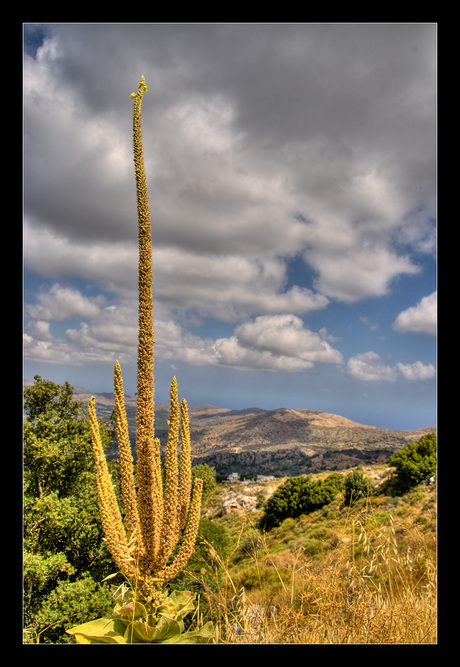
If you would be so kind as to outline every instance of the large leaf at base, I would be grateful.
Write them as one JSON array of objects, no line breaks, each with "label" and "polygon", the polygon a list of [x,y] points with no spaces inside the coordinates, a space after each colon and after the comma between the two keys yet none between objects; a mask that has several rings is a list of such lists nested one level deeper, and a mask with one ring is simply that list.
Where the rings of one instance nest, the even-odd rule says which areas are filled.
[{"label": "large leaf at base", "polygon": [[181,644],[186,643],[209,643],[213,641],[215,637],[213,625],[211,621],[209,621],[199,631],[189,631],[162,641],[162,643],[177,643]]},{"label": "large leaf at base", "polygon": [[174,590],[170,595],[168,599],[174,606],[175,614],[176,617],[184,618],[187,614],[194,610],[194,601],[196,594],[189,591],[180,591]]},{"label": "large leaf at base", "polygon": [[183,624],[179,624],[176,620],[166,617],[161,617],[154,627],[150,626],[143,619],[139,619],[133,622],[132,626],[134,631],[135,638],[139,638],[143,642],[158,643],[162,643],[171,639],[173,642],[175,637],[180,637],[183,628]]},{"label": "large leaf at base", "polygon": [[119,619],[101,618],[74,627],[66,631],[69,635],[74,635],[77,643],[126,643],[124,636],[126,628],[126,622]]}]

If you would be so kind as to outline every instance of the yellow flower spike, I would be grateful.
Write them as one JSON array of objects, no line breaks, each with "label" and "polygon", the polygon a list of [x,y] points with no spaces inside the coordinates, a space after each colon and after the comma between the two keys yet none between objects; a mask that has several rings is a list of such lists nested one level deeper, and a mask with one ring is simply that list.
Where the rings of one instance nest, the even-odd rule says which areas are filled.
[{"label": "yellow flower spike", "polygon": [[[159,442],[154,433],[154,343],[151,224],[141,131],[141,108],[143,93],[148,91],[142,75],[137,92],[130,95],[133,100],[133,134],[139,244],[138,285],[139,305],[138,336],[136,440],[137,460],[137,491],[134,481],[133,463],[129,438],[120,365],[116,362],[114,375],[122,498],[125,527],[103,451],[93,398],[88,408],[96,466],[100,513],[108,547],[118,567],[128,579],[134,581],[144,596],[155,596],[159,588],[181,571],[193,552],[199,525],[203,482],[197,479],[191,489],[191,463],[188,409],[185,399],[179,404],[176,377],[172,381],[170,393],[171,409],[165,467],[165,479],[163,484]],[[180,435],[182,444],[180,462],[176,453]]]},{"label": "yellow flower spike", "polygon": [[139,251],[138,292],[139,297],[138,322],[137,402],[137,422],[136,445],[138,460],[137,468],[138,480],[138,498],[139,514],[146,557],[146,561],[153,565],[157,555],[159,523],[155,489],[156,478],[154,432],[154,345],[151,224],[146,176],[144,164],[141,124],[141,109],[145,79],[141,77],[133,108],[133,141],[137,200]]},{"label": "yellow flower spike", "polygon": [[104,533],[106,537],[107,544],[116,564],[126,576],[131,577],[136,573],[130,562],[126,560],[128,555],[127,546],[127,538],[118,506],[112,481],[108,468],[102,445],[95,409],[94,397],[91,397],[88,407],[88,413],[91,431],[93,449],[96,466],[99,506]]},{"label": "yellow flower spike", "polygon": [[117,430],[120,470],[121,476],[123,505],[125,512],[126,525],[130,534],[138,533],[139,529],[139,520],[135,488],[133,460],[129,438],[128,429],[128,425],[125,408],[123,384],[121,369],[118,360],[115,365],[114,374],[114,386]]},{"label": "yellow flower spike", "polygon": [[178,514],[177,510],[178,506],[178,471],[177,448],[179,433],[180,411],[179,413],[177,379],[174,377],[171,384],[170,393],[170,413],[168,439],[166,452],[165,469],[164,507],[163,512],[162,540],[160,554],[159,567],[164,567],[173,549],[176,544],[179,533]]},{"label": "yellow flower spike", "polygon": [[191,486],[191,453],[190,440],[189,419],[187,402],[184,397],[180,402],[181,422],[181,450],[179,474],[179,505],[178,509],[179,515],[179,525],[182,530],[185,526],[190,502]]},{"label": "yellow flower spike", "polygon": [[163,581],[166,582],[172,579],[184,568],[193,552],[200,522],[201,502],[202,497],[203,481],[200,479],[195,479],[192,494],[188,518],[182,542],[176,557],[170,565],[166,568],[162,574]]}]

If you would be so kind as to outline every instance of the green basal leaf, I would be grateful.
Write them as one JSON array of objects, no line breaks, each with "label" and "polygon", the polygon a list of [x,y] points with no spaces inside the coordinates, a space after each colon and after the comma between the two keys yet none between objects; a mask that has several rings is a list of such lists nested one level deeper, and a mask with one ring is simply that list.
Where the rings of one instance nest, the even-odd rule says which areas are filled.
[{"label": "green basal leaf", "polygon": [[158,605],[136,600],[132,590],[127,588],[123,584],[114,588],[114,596],[116,603],[112,618],[102,618],[80,625],[68,630],[68,634],[74,635],[77,643],[208,643],[214,640],[214,632],[212,622],[208,622],[201,630],[185,632],[183,618],[194,609],[195,594],[188,591],[174,591]]},{"label": "green basal leaf", "polygon": [[67,634],[74,635],[77,643],[125,643],[124,636],[126,626],[125,622],[119,619],[101,618],[96,620],[88,622],[67,630]]},{"label": "green basal leaf", "polygon": [[181,633],[182,629],[178,622],[173,619],[165,617],[161,617],[157,624],[153,627],[148,625],[143,619],[138,619],[132,624],[135,636],[140,638],[143,642],[160,643],[175,636],[179,637]]},{"label": "green basal leaf", "polygon": [[173,605],[175,610],[175,614],[181,618],[183,618],[194,609],[194,604],[195,594],[191,592],[187,591],[173,591],[168,599]]},{"label": "green basal leaf", "polygon": [[196,631],[191,631],[183,633],[165,640],[163,643],[177,643],[181,644],[186,643],[209,643],[214,640],[214,630],[212,622],[209,621],[200,630]]},{"label": "green basal leaf", "polygon": [[129,617],[129,618],[146,617],[148,616],[148,612],[145,606],[141,602],[131,600],[131,601],[127,603],[122,606],[116,606],[115,611],[122,616]]}]

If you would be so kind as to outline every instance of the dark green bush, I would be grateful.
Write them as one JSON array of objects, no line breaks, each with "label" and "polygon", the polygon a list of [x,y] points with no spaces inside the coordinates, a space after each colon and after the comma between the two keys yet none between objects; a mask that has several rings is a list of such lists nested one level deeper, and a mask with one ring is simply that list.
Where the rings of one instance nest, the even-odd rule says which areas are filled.
[{"label": "dark green bush", "polygon": [[362,473],[357,471],[353,471],[346,476],[344,484],[344,504],[349,507],[361,498],[366,498],[371,496],[373,492],[373,488],[371,483],[369,480],[365,479]]},{"label": "dark green bush", "polygon": [[260,522],[260,528],[267,530],[279,525],[287,518],[297,518],[303,514],[307,514],[321,508],[332,501],[343,488],[343,477],[337,473],[333,473],[323,480],[314,481],[309,477],[304,476],[288,478],[266,502],[264,508],[264,513]]},{"label": "dark green bush", "polygon": [[397,469],[392,478],[385,485],[384,492],[389,492],[393,495],[401,495],[435,475],[437,462],[437,440],[435,434],[428,434],[416,442],[410,443],[397,452],[389,459],[388,464]]}]

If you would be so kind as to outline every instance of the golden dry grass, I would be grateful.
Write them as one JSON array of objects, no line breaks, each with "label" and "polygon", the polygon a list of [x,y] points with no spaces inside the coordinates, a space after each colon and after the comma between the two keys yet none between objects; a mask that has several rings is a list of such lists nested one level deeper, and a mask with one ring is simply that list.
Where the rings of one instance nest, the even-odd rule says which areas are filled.
[{"label": "golden dry grass", "polygon": [[[341,526],[339,543],[320,557],[312,557],[299,548],[287,548],[275,553],[270,551],[267,540],[243,563],[232,567],[232,560],[240,541],[225,562],[212,550],[209,570],[214,573],[215,585],[203,593],[210,608],[219,641],[241,644],[436,644],[437,638],[436,534],[432,527],[414,521],[413,513],[402,511],[401,506],[392,514],[370,509],[349,512]],[[242,525],[240,539],[246,529]]]}]

